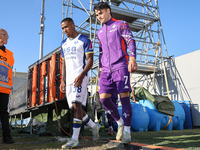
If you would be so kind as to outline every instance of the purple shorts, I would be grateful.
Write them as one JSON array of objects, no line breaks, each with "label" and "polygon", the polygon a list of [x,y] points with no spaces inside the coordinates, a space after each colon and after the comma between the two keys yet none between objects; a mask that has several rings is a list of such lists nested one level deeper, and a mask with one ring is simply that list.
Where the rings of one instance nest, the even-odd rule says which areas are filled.
[{"label": "purple shorts", "polygon": [[102,93],[112,94],[117,91],[119,93],[125,92],[129,92],[131,91],[130,82],[130,73],[129,73],[127,68],[124,68],[117,70],[111,73],[109,72],[103,72],[102,70],[99,82],[99,87],[100,87],[99,91],[100,95]]}]

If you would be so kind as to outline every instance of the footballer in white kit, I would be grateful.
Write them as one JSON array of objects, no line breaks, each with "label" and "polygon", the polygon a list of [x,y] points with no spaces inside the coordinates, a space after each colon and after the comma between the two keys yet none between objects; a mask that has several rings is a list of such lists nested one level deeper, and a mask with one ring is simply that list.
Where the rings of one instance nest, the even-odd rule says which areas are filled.
[{"label": "footballer in white kit", "polygon": [[83,107],[84,106],[86,105],[87,95],[87,86],[89,78],[88,74],[86,74],[81,85],[82,86],[76,87],[74,85],[74,81],[76,77],[78,77],[83,70],[87,62],[86,55],[86,54],[91,53],[93,53],[92,44],[88,37],[82,34],[78,34],[75,38],[71,39],[72,38],[67,38],[61,42],[61,55],[63,59],[64,62],[65,60],[66,68],[66,95],[69,107],[70,108],[72,108],[72,103],[76,102],[77,103],[82,103]]}]

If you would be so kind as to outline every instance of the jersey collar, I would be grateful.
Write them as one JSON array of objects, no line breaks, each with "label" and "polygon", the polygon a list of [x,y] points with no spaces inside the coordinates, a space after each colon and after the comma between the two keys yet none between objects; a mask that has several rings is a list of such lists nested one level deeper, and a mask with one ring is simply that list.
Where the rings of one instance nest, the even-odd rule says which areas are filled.
[{"label": "jersey collar", "polygon": [[0,49],[5,52],[6,52],[4,44],[3,46],[0,46]]}]

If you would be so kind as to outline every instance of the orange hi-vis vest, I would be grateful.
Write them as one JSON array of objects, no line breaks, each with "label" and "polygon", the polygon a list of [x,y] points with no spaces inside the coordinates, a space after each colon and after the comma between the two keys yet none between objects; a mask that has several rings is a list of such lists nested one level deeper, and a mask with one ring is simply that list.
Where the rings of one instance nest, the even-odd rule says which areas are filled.
[{"label": "orange hi-vis vest", "polygon": [[13,86],[12,77],[12,70],[14,62],[14,60],[13,53],[7,49],[5,49],[5,53],[3,50],[0,50],[0,93],[10,94]]}]

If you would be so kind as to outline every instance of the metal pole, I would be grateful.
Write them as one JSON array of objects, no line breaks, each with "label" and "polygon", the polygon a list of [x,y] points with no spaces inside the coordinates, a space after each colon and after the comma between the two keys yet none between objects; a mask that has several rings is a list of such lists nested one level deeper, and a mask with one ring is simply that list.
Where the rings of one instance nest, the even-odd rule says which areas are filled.
[{"label": "metal pole", "polygon": [[[92,14],[91,16],[92,10],[92,0],[89,1],[90,9],[90,16],[89,14],[90,18],[90,30],[89,28],[90,32],[90,40],[92,40],[92,26],[91,28],[92,24]],[[92,69],[90,69],[90,77],[91,85],[90,83],[91,91],[90,90],[91,94],[93,93],[92,84],[92,78],[93,80],[92,75]],[[92,97],[90,97],[90,101],[93,106],[93,102],[94,98]],[[93,44],[93,48],[94,50],[94,46]],[[95,34],[95,33],[94,32],[94,34]],[[93,38],[93,40],[94,40],[94,39]]]},{"label": "metal pole", "polygon": [[30,123],[30,133],[32,136],[32,112],[30,110],[30,120],[29,125]]},{"label": "metal pole", "polygon": [[44,8],[45,0],[42,0],[41,16],[40,19],[41,24],[40,27],[40,33],[39,31],[40,37],[40,49],[39,58],[40,60],[43,56],[43,46],[44,32],[45,25],[44,24],[45,17],[44,16]]},{"label": "metal pole", "polygon": [[71,0],[71,11],[70,15],[71,13],[71,19],[73,15],[73,0]]},{"label": "metal pole", "polygon": [[[70,0],[64,1],[64,0],[63,1],[63,19],[66,18],[67,18],[68,14],[69,6]],[[67,8],[65,16],[64,15],[65,5],[67,4],[64,4],[68,1]],[[64,32],[62,32],[62,40],[64,40]]]},{"label": "metal pole", "polygon": [[[160,62],[160,67],[162,68],[160,74],[161,72],[161,94],[163,97],[164,93],[164,88],[163,73],[163,68],[164,70],[162,63],[165,63],[161,61],[163,61],[163,59],[161,59]],[[160,18],[159,13],[157,8],[157,10],[157,12],[159,20],[158,19],[157,26],[157,30],[159,31],[158,34],[158,40],[159,44],[156,46],[158,46],[158,50],[160,46],[161,49],[161,45],[160,30],[160,26],[159,21],[160,23]],[[156,7],[158,7],[158,2],[159,1],[155,0],[155,3]],[[160,54],[159,55],[163,54],[162,53],[160,48]]]},{"label": "metal pole", "polygon": [[[159,11],[159,9],[157,9],[158,18],[159,18],[160,27],[163,39],[164,46],[165,48],[166,56],[169,57],[168,54],[165,40],[163,30],[161,23]],[[158,1],[156,0],[156,6],[158,6]]]},{"label": "metal pole", "polygon": [[21,130],[23,127],[23,114],[22,113],[20,114],[21,118]]},{"label": "metal pole", "polygon": [[15,130],[17,126],[16,115],[14,116],[15,118]]}]

